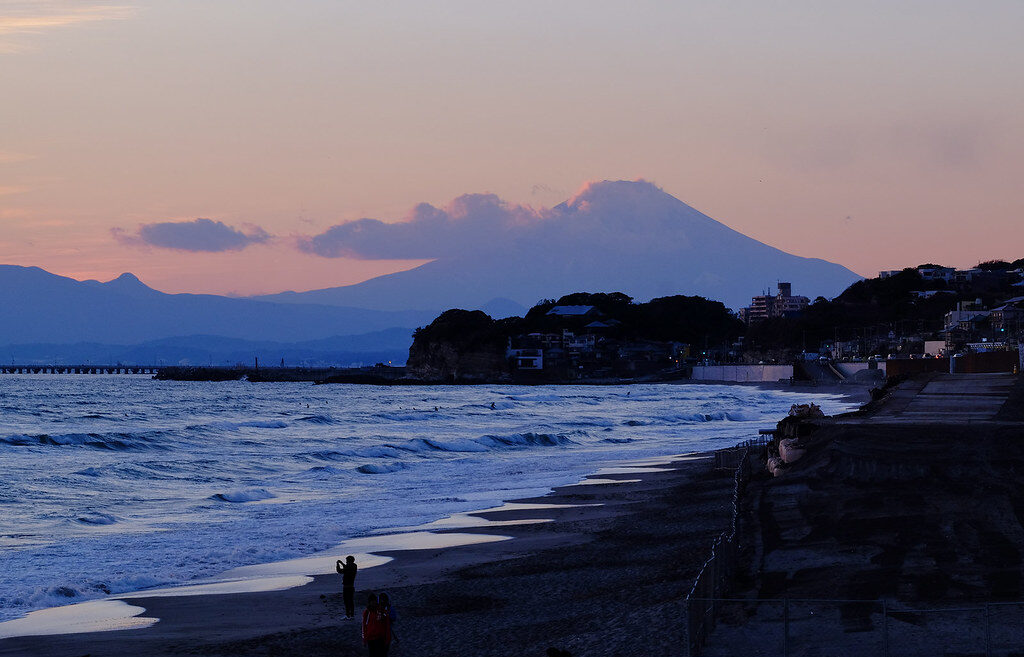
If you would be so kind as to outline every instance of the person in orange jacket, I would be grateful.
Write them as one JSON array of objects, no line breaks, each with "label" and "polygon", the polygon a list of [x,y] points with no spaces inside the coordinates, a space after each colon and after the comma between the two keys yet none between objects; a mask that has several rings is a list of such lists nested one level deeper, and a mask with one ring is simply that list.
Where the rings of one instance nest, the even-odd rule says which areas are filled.
[{"label": "person in orange jacket", "polygon": [[369,657],[386,657],[388,653],[392,640],[391,621],[390,617],[380,605],[376,594],[370,593],[368,597],[367,608],[363,611],[362,624],[362,639],[369,652]]}]

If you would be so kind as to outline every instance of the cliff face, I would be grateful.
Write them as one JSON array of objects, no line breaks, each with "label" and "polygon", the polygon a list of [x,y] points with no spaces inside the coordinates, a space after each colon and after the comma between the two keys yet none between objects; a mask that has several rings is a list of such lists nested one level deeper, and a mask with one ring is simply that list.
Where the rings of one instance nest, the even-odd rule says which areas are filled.
[{"label": "cliff face", "polygon": [[464,351],[461,346],[448,342],[429,342],[417,340],[410,349],[407,365],[407,372],[410,377],[427,381],[450,382],[477,382],[503,380],[512,378],[503,351],[485,350]]},{"label": "cliff face", "polygon": [[427,381],[450,382],[468,382],[504,380],[510,378],[509,366],[505,356],[505,338],[492,319],[480,311],[450,310],[442,314],[429,325],[415,332],[407,363],[407,372],[410,377]]}]

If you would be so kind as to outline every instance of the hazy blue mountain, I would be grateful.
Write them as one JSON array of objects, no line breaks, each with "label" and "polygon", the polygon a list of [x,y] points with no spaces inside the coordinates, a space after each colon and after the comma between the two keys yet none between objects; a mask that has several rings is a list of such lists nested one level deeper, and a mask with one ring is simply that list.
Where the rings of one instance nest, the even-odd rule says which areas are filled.
[{"label": "hazy blue mountain", "polygon": [[41,364],[172,364],[217,365],[252,364],[255,359],[268,366],[278,366],[283,358],[285,366],[304,366],[373,364],[378,362],[405,363],[413,330],[405,328],[394,328],[360,335],[338,336],[317,340],[294,342],[253,341],[217,336],[197,335],[158,339],[135,345],[121,345],[94,343],[51,344],[20,344],[0,346],[0,361],[22,365]]},{"label": "hazy blue mountain", "polygon": [[48,273],[40,268],[0,265],[0,345],[49,343],[64,344],[87,342],[120,345],[130,345],[177,336],[206,335],[253,341],[297,342],[368,333],[398,327],[408,330],[430,323],[436,313],[419,311],[383,311],[320,305],[290,305],[212,295],[168,294],[147,287],[131,274],[125,274],[109,282],[81,281]]},{"label": "hazy blue mountain", "polygon": [[495,319],[502,319],[515,316],[522,317],[528,311],[529,307],[506,298],[496,298],[489,301],[478,308],[490,316]]},{"label": "hazy blue mountain", "polygon": [[482,308],[498,297],[528,307],[543,299],[578,291],[622,291],[639,300],[674,294],[701,295],[737,308],[750,304],[750,297],[781,280],[792,282],[795,295],[834,297],[861,277],[845,267],[819,259],[798,257],[754,240],[705,215],[646,182],[605,182],[592,184],[574,198],[554,208],[531,228],[501,243],[437,259],[411,270],[385,275],[358,284],[299,293],[292,292],[258,297],[271,302],[331,304],[388,310],[411,308]]}]

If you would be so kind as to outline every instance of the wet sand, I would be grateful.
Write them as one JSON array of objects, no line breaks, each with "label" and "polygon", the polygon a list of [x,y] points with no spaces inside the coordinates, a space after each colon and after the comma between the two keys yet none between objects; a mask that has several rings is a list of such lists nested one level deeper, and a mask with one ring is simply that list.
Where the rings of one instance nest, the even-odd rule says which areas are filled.
[{"label": "wet sand", "polygon": [[[393,562],[361,571],[357,579],[357,614],[361,612],[367,591],[387,589],[399,615],[392,655],[542,655],[552,645],[577,655],[679,654],[684,626],[681,601],[708,554],[713,540],[727,525],[731,513],[732,473],[714,473],[708,454],[699,459],[674,461],[668,470],[595,475],[594,481],[618,480],[623,483],[565,486],[542,498],[518,501],[545,504],[588,505],[553,509],[516,508],[479,514],[490,520],[547,519],[551,522],[450,530],[510,536],[510,540],[439,549],[392,551]],[[0,655],[48,656],[163,655],[364,655],[357,621],[344,619],[339,575],[315,576],[310,584],[282,591],[181,597],[126,598],[161,620],[145,629],[79,634],[0,639]]]}]

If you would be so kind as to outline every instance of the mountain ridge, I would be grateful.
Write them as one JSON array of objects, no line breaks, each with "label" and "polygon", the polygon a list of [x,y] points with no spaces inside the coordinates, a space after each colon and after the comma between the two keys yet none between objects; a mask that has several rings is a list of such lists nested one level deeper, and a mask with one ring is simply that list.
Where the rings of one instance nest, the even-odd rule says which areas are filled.
[{"label": "mountain ridge", "polygon": [[767,282],[790,281],[797,295],[833,297],[861,277],[843,266],[822,259],[798,257],[749,237],[708,216],[646,181],[605,181],[589,184],[571,199],[536,215],[532,224],[509,236],[508,241],[453,257],[438,258],[410,270],[392,273],[348,286],[256,296],[251,298],[291,304],[322,303],[391,310],[416,302],[434,308],[478,308],[496,297],[504,297],[528,308],[541,299],[584,290],[596,292],[623,292],[641,300],[676,294],[697,295],[718,300],[735,309],[744,306]]},{"label": "mountain ridge", "polygon": [[430,321],[435,313],[428,311],[382,311],[310,304],[296,306],[251,299],[191,294],[168,294],[148,287],[133,275],[124,274],[108,282],[82,281],[50,273],[38,267],[0,265],[0,319],[11,318],[0,322],[0,344],[67,344],[81,342],[130,345],[163,338],[202,334],[257,341],[297,342],[366,333],[399,327],[413,329]]}]

